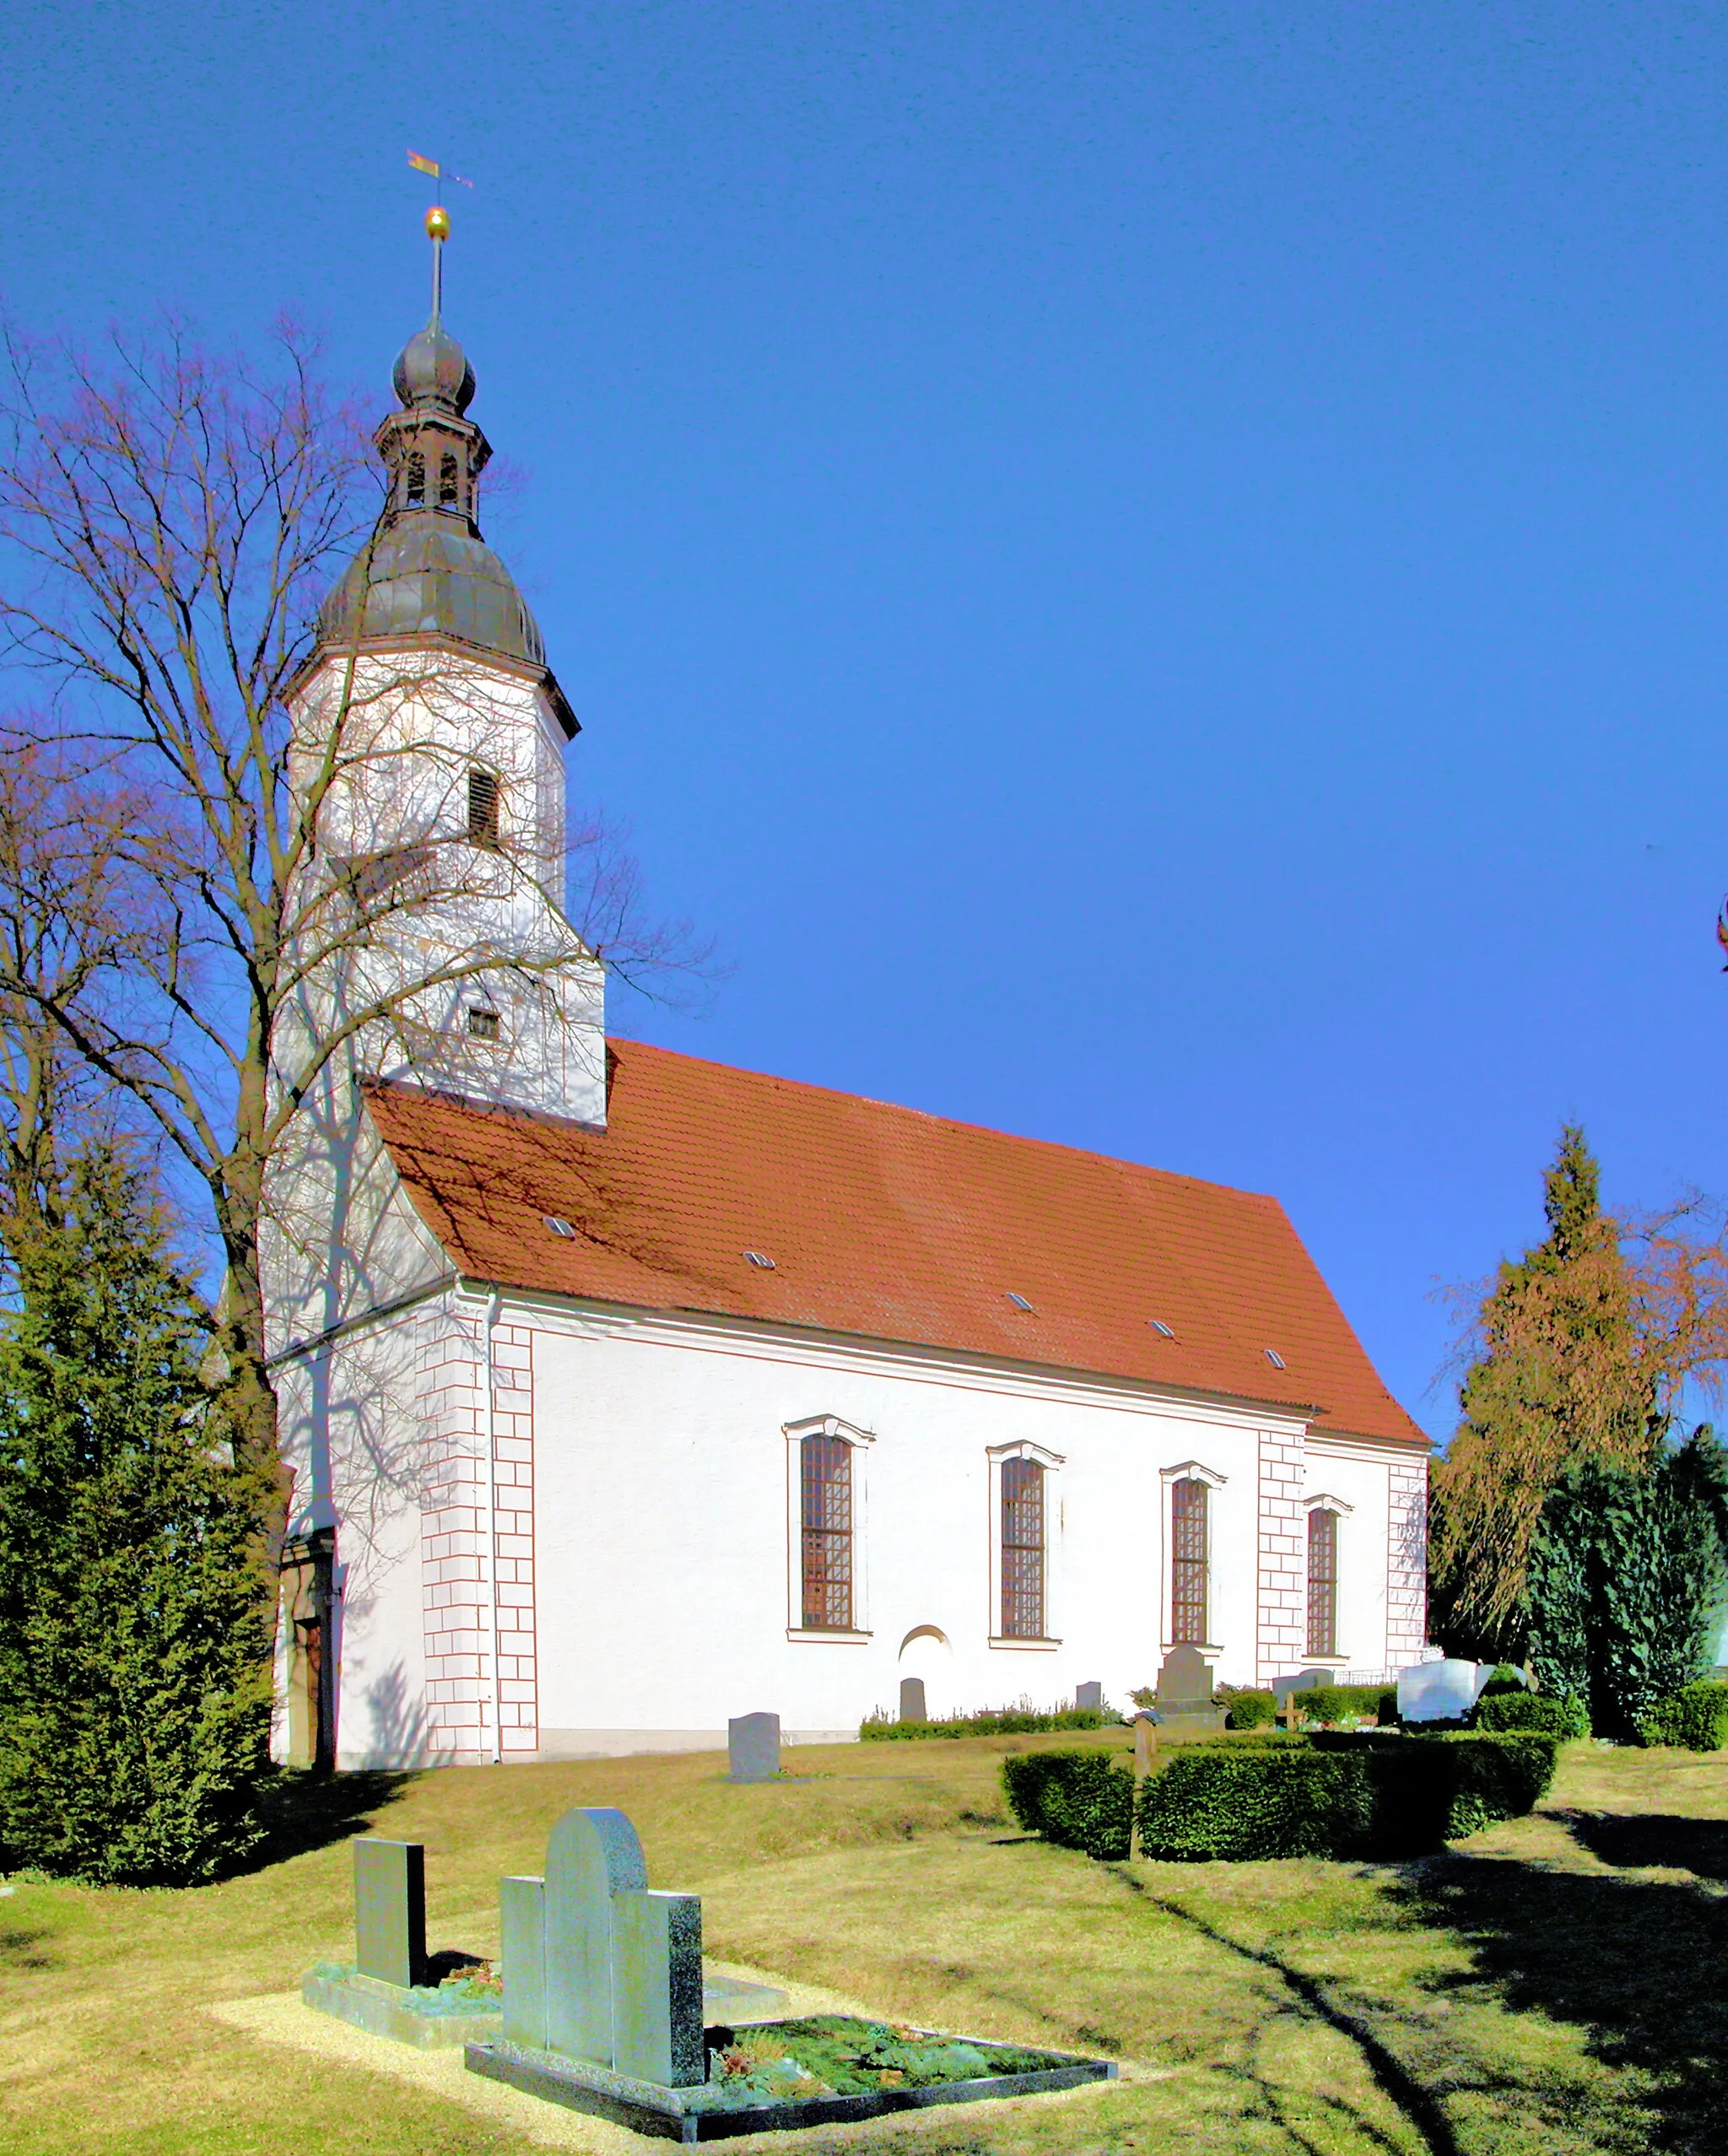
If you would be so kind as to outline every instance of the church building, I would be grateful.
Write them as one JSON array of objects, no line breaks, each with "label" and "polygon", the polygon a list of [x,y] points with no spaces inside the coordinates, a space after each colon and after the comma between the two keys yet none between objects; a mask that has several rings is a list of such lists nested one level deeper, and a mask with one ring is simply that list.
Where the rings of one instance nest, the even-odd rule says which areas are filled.
[{"label": "church building", "polygon": [[300,785],[323,787],[321,905],[369,905],[378,929],[308,976],[306,1035],[386,1004],[392,970],[413,963],[417,990],[321,1072],[278,1168],[266,1269],[274,1374],[294,1495],[283,1583],[280,1753],[348,1767],[532,1759],[723,1745],[729,1716],[772,1710],[791,1740],[847,1737],[917,1678],[930,1714],[1069,1699],[1089,1681],[1120,1705],[1179,1644],[1198,1647],[1219,1681],[1264,1683],[1302,1668],[1376,1675],[1422,1658],[1427,1440],[1385,1387],[1276,1199],[605,1035],[603,968],[564,916],[564,752],[578,729],[525,602],[477,522],[486,439],[467,414],[475,377],[435,311],[396,366],[397,408],[378,432],[391,485],[380,529],[327,600],[293,712]]}]

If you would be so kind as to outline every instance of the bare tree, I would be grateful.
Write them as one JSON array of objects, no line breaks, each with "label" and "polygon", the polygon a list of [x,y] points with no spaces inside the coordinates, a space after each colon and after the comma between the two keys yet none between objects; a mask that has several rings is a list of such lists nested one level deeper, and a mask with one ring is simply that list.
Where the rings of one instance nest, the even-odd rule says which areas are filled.
[{"label": "bare tree", "polygon": [[[643,926],[633,877],[601,823],[570,833],[496,818],[479,829],[464,792],[477,732],[499,734],[498,765],[508,769],[511,714],[495,677],[432,640],[367,638],[359,611],[345,651],[320,641],[317,602],[359,550],[362,586],[392,510],[354,408],[332,394],[310,341],[286,324],[262,362],[212,354],[172,325],[152,339],[115,338],[102,357],[8,337],[0,388],[0,612],[15,667],[34,669],[53,688],[52,727],[14,729],[19,749],[54,758],[42,824],[63,834],[59,883],[28,894],[20,864],[0,856],[18,926],[45,905],[80,965],[45,967],[19,940],[0,956],[0,994],[48,1024],[76,1058],[146,1121],[206,1196],[224,1273],[215,1317],[236,1460],[284,1494],[267,1359],[260,1239],[272,1202],[271,1164],[304,1106],[340,1060],[396,1043],[407,1058],[445,1026],[452,992],[503,969],[559,1002],[603,961],[629,979],[701,970],[703,954],[683,928]],[[79,883],[74,864],[100,854],[103,787],[135,817],[94,883]],[[562,910],[571,882],[591,894],[607,929],[591,943],[569,931]],[[509,920],[539,925],[502,939],[473,926]]]}]

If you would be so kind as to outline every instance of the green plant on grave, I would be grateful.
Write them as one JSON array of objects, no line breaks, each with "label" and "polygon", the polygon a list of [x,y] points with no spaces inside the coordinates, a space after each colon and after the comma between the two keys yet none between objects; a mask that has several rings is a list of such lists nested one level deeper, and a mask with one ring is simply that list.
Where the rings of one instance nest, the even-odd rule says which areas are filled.
[{"label": "green plant on grave", "polygon": [[1218,1702],[1227,1708],[1227,1726],[1233,1731],[1245,1731],[1272,1726],[1276,1717],[1277,1697],[1272,1691],[1251,1688],[1220,1685],[1218,1693]]}]

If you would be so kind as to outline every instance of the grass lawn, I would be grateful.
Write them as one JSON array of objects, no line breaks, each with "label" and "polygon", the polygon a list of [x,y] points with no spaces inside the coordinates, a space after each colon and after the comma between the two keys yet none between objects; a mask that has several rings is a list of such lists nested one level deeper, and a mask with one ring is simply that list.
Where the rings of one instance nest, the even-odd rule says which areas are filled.
[{"label": "grass lawn", "polygon": [[[0,2149],[47,2156],[106,2151],[455,2156],[540,2147],[521,2127],[365,2063],[367,2039],[337,2058],[260,2039],[212,2016],[212,2004],[288,1991],[307,1964],[351,1953],[348,1833],[362,1828],[427,1844],[431,1947],[494,1948],[497,1877],[540,1868],[548,1827],[572,1803],[621,1804],[643,1834],[653,1885],[701,1891],[710,1955],[852,1996],[886,2015],[986,2036],[1110,2053],[1126,2063],[1123,2082],[1033,2103],[956,2107],[773,2139],[775,2148],[942,2152],[1305,2152],[1307,2156],[1561,2156],[1572,2150],[1728,2149],[1728,1758],[1571,1746],[1545,1808],[1416,1865],[1103,1866],[1019,1837],[1002,1813],[996,1770],[1003,1754],[1077,1736],[802,1749],[786,1755],[805,1780],[734,1789],[717,1754],[343,1780],[301,1789],[269,1863],[219,1886],[186,1893],[100,1891],[15,1881],[0,1905]],[[595,2151],[656,2145],[560,2120]]]}]

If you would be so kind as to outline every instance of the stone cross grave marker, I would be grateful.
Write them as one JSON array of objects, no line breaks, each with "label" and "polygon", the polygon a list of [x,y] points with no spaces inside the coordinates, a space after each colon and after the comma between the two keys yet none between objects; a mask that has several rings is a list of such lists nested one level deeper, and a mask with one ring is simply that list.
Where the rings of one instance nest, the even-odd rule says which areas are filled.
[{"label": "stone cross grave marker", "polygon": [[405,1989],[418,1983],[425,1971],[424,1845],[362,1836],[354,1842],[357,1973]]},{"label": "stone cross grave marker", "polygon": [[647,1890],[645,1859],[632,1824],[620,1810],[597,1807],[569,1811],[552,1831],[544,1878],[512,1878],[501,1882],[505,2040],[554,2051],[667,2088],[696,2085],[705,2078],[699,1897]]},{"label": "stone cross grave marker", "polygon": [[1103,1706],[1103,1686],[1101,1681],[1084,1681],[1077,1685],[1075,1699],[1077,1709],[1098,1710]]},{"label": "stone cross grave marker", "polygon": [[922,1722],[928,1719],[925,1680],[917,1677],[908,1677],[900,1679],[899,1719],[904,1722]]},{"label": "stone cross grave marker", "polygon": [[759,1782],[776,1779],[780,1772],[780,1726],[777,1714],[755,1713],[728,1720],[729,1780],[734,1783]]}]

